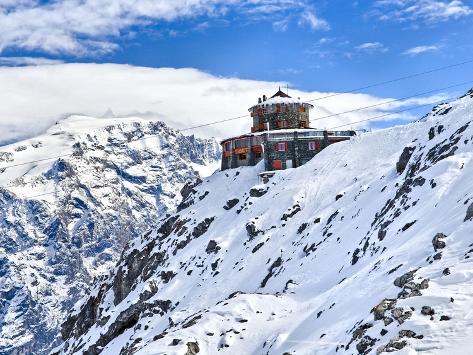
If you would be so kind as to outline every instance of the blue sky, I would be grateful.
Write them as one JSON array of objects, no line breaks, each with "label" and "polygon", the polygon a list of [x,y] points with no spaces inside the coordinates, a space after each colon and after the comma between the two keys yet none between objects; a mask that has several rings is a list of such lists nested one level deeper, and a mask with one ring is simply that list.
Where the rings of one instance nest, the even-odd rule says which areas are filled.
[{"label": "blue sky", "polygon": [[[39,17],[29,19],[25,14],[19,19],[40,22],[36,25],[46,32],[41,36],[34,37],[35,26],[31,26],[31,34],[0,38],[3,49],[2,56],[51,58],[69,62],[110,62],[155,67],[192,67],[217,75],[269,81],[285,80],[301,90],[341,91],[354,87],[469,59],[473,52],[473,7],[470,1],[416,0],[349,1],[343,0],[321,1],[277,0],[231,1],[190,1],[194,8],[184,2],[168,9],[155,9],[145,0],[140,3],[150,7],[129,16],[130,10],[101,12],[93,10],[95,5],[83,6],[85,11],[96,11],[96,15],[79,13],[80,5],[76,5],[77,16],[66,15],[65,11],[73,11],[74,0],[51,2],[24,1],[15,2],[3,0],[9,13],[3,15],[7,20],[19,13],[34,10]],[[432,87],[445,81],[433,75],[389,87],[377,87],[370,92],[379,95],[396,95]],[[448,73],[451,78],[462,78],[473,73],[473,64]],[[130,8],[134,8],[133,1],[105,0],[109,7],[129,4]],[[52,22],[47,18],[54,15],[67,17],[62,21]],[[14,23],[7,27],[13,32],[20,32]],[[89,21],[97,23],[81,27],[80,21]],[[74,46],[56,44],[61,42],[74,42]],[[70,29],[68,21],[75,23]]]},{"label": "blue sky", "polygon": [[[376,0],[372,1],[240,0],[61,0],[53,1],[27,0],[0,0],[0,65],[68,63],[114,63],[149,67],[194,68],[217,77],[233,77],[258,81],[285,81],[290,83],[291,88],[306,92],[342,92],[353,88],[468,60],[473,58],[473,2],[469,0]],[[379,97],[402,97],[464,81],[473,78],[473,63],[467,65],[393,84],[376,87],[362,92]],[[445,93],[454,95],[468,90],[466,85]]]}]

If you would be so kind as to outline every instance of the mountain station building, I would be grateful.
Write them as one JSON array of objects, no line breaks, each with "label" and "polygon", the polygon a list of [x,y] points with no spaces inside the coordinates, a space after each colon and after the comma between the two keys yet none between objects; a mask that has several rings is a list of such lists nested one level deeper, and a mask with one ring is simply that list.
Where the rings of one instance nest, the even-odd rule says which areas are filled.
[{"label": "mountain station building", "polygon": [[314,106],[309,103],[291,97],[280,90],[270,98],[263,97],[258,99],[258,103],[249,109],[253,122],[250,133],[227,139],[222,141],[222,157],[221,170],[246,166],[254,166],[264,158],[266,171],[271,171],[297,167],[306,163],[328,145],[349,139],[355,135],[355,131],[329,131],[310,128],[309,115]]}]

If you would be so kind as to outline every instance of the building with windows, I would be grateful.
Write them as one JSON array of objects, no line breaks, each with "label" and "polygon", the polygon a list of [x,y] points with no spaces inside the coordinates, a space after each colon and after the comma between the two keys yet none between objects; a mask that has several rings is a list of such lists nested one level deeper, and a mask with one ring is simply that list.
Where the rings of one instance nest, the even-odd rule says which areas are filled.
[{"label": "building with windows", "polygon": [[303,165],[328,145],[348,139],[354,135],[355,131],[329,131],[310,128],[309,114],[314,105],[291,97],[280,90],[276,94],[269,98],[264,95],[258,99],[258,103],[249,109],[253,122],[251,133],[227,139],[221,142],[222,146],[222,159],[221,170],[245,166],[253,166],[264,158],[266,171],[278,170],[296,167]]}]

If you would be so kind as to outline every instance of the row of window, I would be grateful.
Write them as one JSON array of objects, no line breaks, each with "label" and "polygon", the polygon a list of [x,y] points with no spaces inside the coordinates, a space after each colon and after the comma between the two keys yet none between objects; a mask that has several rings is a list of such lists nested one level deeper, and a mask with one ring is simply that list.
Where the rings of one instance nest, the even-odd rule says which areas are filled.
[{"label": "row of window", "polygon": [[[288,143],[286,142],[278,142],[277,144],[276,142],[275,149],[277,151],[284,152],[288,150]],[[314,151],[319,149],[319,142],[313,141],[311,141],[307,143],[307,149],[310,151]]]},{"label": "row of window", "polygon": [[305,106],[304,105],[296,104],[278,104],[274,105],[267,105],[263,107],[254,107],[252,111],[254,113],[260,114],[273,113],[282,112],[282,113],[291,111],[296,110],[300,112],[305,112],[306,110]]},{"label": "row of window", "polygon": [[[247,148],[250,146],[258,145],[262,144],[263,140],[261,136],[254,136],[250,138],[246,138],[236,139],[233,142],[233,148],[237,149],[240,148]],[[229,152],[232,150],[232,141],[229,141],[224,143],[224,151]]]},{"label": "row of window", "polygon": [[[284,152],[288,150],[288,143],[286,142],[277,142],[275,146],[275,150],[279,152]],[[307,143],[307,149],[310,151],[314,151],[319,149],[319,142],[315,141],[311,141]],[[224,145],[224,149],[227,153],[231,151],[231,142],[226,142]],[[235,144],[236,149],[237,148],[245,147],[247,146],[242,146]],[[246,160],[246,155],[244,158],[239,160]],[[236,143],[240,140],[238,140],[234,142]]]}]

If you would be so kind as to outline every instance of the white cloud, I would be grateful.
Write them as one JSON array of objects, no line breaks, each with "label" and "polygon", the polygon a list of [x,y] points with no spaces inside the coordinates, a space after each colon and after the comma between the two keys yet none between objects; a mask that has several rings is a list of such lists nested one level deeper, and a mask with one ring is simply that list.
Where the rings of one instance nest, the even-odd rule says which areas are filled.
[{"label": "white cloud", "polygon": [[[311,28],[318,29],[327,28],[328,24],[310,12],[306,12],[306,0],[100,0],[60,0],[49,2],[30,0],[0,0],[0,53],[7,48],[15,48],[25,50],[38,50],[50,53],[65,53],[75,55],[98,55],[117,50],[116,39],[126,36],[130,28],[148,26],[158,23],[163,27],[170,27],[173,21],[184,19],[203,17],[218,19],[231,12],[255,19],[280,23],[279,29],[284,29],[283,15],[292,16],[300,11]],[[200,24],[206,23],[201,18]]]},{"label": "white cloud", "polygon": [[414,56],[424,53],[429,52],[433,52],[437,51],[442,47],[439,45],[431,45],[427,46],[423,45],[425,46],[417,46],[409,49],[404,52],[405,55]]},{"label": "white cloud", "polygon": [[368,42],[361,44],[354,48],[360,51],[371,52],[387,52],[388,50],[382,43],[378,42]]},{"label": "white cloud", "polygon": [[[251,106],[264,94],[268,96],[276,92],[279,85],[284,87],[285,83],[246,80],[213,76],[194,69],[148,68],[109,64],[61,64],[56,65],[21,67],[0,67],[0,121],[1,143],[35,135],[43,131],[59,119],[73,113],[80,113],[93,116],[101,117],[107,112],[112,112],[119,117],[136,116],[156,120],[161,120],[177,128],[185,128],[208,122],[243,115],[248,117],[188,132],[206,136],[223,137],[248,132],[251,125],[251,119],[247,110]],[[341,124],[353,122],[384,113],[386,109],[392,109],[396,106],[380,107],[321,120],[316,119],[324,116],[382,102],[386,99],[360,94],[348,94],[313,102],[316,106],[311,115],[314,127],[329,128]],[[325,96],[328,93],[314,92],[307,92],[291,89],[289,95],[307,100]],[[370,123],[364,123],[360,127],[368,127]]]},{"label": "white cloud", "polygon": [[0,66],[18,66],[41,65],[47,65],[60,64],[64,62],[62,60],[45,58],[41,57],[0,57]]},{"label": "white cloud", "polygon": [[379,0],[375,2],[376,10],[370,13],[382,20],[403,22],[410,21],[423,21],[429,23],[436,23],[473,15],[473,9],[462,1],[458,0],[445,1],[441,0]]},{"label": "white cloud", "polygon": [[330,30],[330,24],[325,20],[317,16],[313,11],[307,10],[301,15],[301,17],[299,21],[299,25],[303,26],[307,26],[312,30],[317,31],[315,30],[320,30],[325,31]]}]

